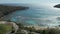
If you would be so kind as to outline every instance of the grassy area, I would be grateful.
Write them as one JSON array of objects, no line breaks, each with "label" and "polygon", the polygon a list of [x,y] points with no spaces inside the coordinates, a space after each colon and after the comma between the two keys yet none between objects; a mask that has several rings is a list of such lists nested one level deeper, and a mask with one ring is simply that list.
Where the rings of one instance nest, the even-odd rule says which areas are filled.
[{"label": "grassy area", "polygon": [[5,34],[7,32],[12,30],[12,26],[4,24],[0,24],[0,34]]}]

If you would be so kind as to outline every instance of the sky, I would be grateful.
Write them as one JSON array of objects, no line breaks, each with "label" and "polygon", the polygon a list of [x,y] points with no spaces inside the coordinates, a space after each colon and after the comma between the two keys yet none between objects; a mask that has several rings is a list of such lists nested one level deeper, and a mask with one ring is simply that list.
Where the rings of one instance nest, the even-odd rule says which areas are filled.
[{"label": "sky", "polygon": [[60,0],[0,0],[0,3],[60,3]]}]

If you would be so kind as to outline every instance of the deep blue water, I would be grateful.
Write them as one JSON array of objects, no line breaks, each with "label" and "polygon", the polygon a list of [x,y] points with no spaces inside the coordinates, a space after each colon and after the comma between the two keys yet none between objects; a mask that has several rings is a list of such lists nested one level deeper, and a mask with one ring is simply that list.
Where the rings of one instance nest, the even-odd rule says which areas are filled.
[{"label": "deep blue water", "polygon": [[4,18],[9,19],[12,21],[23,23],[27,24],[28,25],[32,25],[45,26],[56,26],[60,25],[60,9],[57,9],[52,6],[48,5],[36,5],[38,6],[33,5],[32,7],[32,5],[27,7],[29,7],[29,9],[20,11],[17,11],[11,14]]}]

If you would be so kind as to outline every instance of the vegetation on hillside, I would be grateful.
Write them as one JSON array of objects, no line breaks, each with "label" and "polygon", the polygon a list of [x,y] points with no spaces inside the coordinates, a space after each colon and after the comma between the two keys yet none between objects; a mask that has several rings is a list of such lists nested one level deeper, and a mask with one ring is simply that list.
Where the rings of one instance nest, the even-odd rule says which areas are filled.
[{"label": "vegetation on hillside", "polygon": [[21,10],[19,11],[29,9],[29,7],[19,6],[14,6],[10,5],[12,6],[1,4],[0,5],[0,18],[9,14],[18,10]]},{"label": "vegetation on hillside", "polygon": [[[19,27],[18,32],[17,30],[16,34],[27,34],[25,33],[30,34],[37,34],[35,33],[42,34],[60,34],[60,30],[57,28],[58,29],[50,28],[52,29],[48,28],[45,30],[46,29],[43,30],[39,29],[41,30],[36,30],[34,26],[30,27],[26,27],[22,24],[20,23],[16,23]],[[8,25],[0,24],[0,34],[4,34],[8,31],[12,30],[12,27]]]},{"label": "vegetation on hillside", "polygon": [[0,24],[0,34],[4,34],[7,33],[7,32],[12,30],[12,26],[4,24]]},{"label": "vegetation on hillside", "polygon": [[[35,34],[35,33],[42,34],[60,34],[60,30],[52,28],[53,29],[49,29],[49,28],[46,30],[36,30],[33,26],[31,27],[24,27],[24,25],[20,23],[17,23],[17,24],[19,27],[19,29],[17,33],[15,34],[25,34],[27,33],[21,31],[24,30],[25,30],[30,33],[27,34]],[[32,33],[33,31],[34,33]]]}]

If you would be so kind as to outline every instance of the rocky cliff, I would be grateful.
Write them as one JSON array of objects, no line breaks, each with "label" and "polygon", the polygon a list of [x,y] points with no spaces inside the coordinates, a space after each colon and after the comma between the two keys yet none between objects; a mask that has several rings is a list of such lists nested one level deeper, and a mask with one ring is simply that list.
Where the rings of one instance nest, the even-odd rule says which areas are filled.
[{"label": "rocky cliff", "polygon": [[60,8],[60,4],[58,4],[53,7],[57,8]]},{"label": "rocky cliff", "polygon": [[4,16],[17,10],[24,10],[28,9],[28,7],[18,6],[12,6],[2,5],[1,3],[0,8],[0,18]]}]

